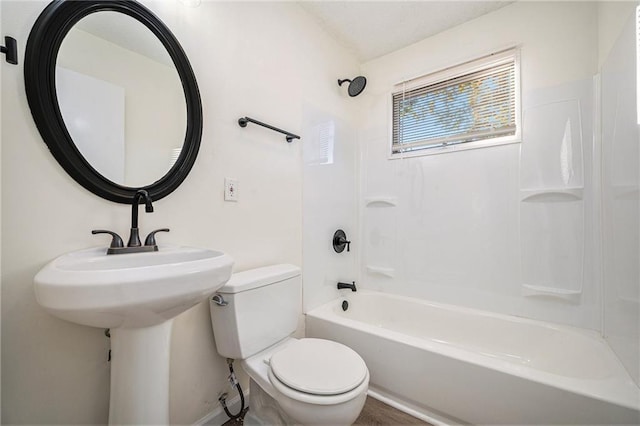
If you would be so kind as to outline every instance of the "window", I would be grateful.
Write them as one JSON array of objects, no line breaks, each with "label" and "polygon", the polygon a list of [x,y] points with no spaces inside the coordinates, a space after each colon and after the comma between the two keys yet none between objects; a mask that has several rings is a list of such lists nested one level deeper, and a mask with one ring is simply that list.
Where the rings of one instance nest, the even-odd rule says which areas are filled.
[{"label": "window", "polygon": [[411,153],[428,154],[459,149],[474,148],[490,145],[519,142],[520,133],[518,57],[516,48],[498,53],[433,74],[399,84],[399,90],[392,94],[393,111],[392,136],[392,155]]}]

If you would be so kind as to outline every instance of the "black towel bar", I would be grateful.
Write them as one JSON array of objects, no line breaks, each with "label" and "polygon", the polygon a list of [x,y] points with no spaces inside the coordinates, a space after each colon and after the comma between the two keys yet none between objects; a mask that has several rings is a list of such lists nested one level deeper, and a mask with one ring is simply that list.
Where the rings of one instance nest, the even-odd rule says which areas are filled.
[{"label": "black towel bar", "polygon": [[242,128],[246,127],[249,122],[262,126],[285,135],[286,141],[290,143],[294,139],[300,139],[300,136],[296,135],[292,133],[275,127],[270,125],[248,117],[242,117],[238,119],[238,123]]}]

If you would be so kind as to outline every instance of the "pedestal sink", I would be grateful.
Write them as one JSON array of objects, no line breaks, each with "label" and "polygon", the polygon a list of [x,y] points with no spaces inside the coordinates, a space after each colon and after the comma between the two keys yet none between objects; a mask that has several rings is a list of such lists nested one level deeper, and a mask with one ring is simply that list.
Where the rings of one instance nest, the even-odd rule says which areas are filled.
[{"label": "pedestal sink", "polygon": [[111,380],[109,424],[169,424],[169,363],[171,327],[174,317],[211,296],[230,278],[233,261],[228,255],[212,250],[173,246],[160,246],[157,252],[106,255],[106,248],[93,248],[65,254],[46,265],[34,278],[36,298],[41,306],[54,316],[79,324],[111,329]]}]

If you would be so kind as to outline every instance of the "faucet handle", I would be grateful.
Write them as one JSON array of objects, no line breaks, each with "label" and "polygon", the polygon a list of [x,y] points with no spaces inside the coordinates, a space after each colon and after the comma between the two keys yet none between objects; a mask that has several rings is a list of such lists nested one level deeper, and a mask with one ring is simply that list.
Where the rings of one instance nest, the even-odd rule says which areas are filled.
[{"label": "faucet handle", "polygon": [[149,233],[145,240],[145,246],[156,246],[157,244],[155,238],[155,234],[159,232],[168,232],[171,230],[167,228],[161,228],[163,229],[158,229],[153,231]]},{"label": "faucet handle", "polygon": [[91,233],[95,235],[98,234],[108,234],[112,236],[112,240],[110,246],[110,248],[120,248],[124,247],[123,241],[121,237],[116,233],[108,230],[92,230]]},{"label": "faucet handle", "polygon": [[333,244],[334,251],[338,253],[342,253],[346,245],[347,252],[350,252],[350,247],[351,241],[347,240],[345,232],[341,229],[338,229],[334,234],[332,242]]}]

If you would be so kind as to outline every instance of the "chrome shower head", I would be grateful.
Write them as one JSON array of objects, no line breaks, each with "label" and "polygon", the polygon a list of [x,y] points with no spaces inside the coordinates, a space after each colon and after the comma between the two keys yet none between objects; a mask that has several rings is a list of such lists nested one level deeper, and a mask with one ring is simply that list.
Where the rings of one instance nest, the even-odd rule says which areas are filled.
[{"label": "chrome shower head", "polygon": [[338,79],[338,83],[340,87],[345,82],[349,82],[348,92],[349,96],[354,97],[358,95],[363,91],[366,86],[367,82],[366,78],[363,76],[356,76],[353,80],[347,79]]}]

